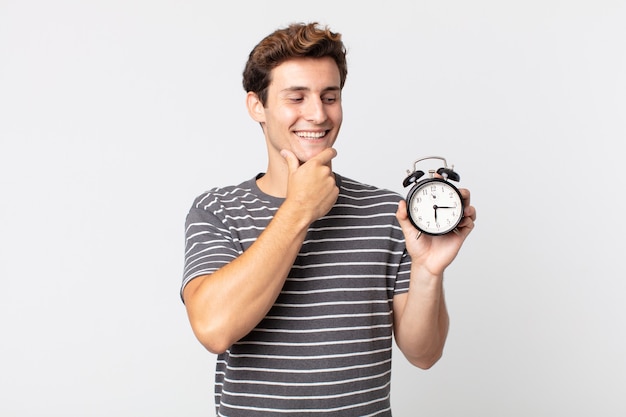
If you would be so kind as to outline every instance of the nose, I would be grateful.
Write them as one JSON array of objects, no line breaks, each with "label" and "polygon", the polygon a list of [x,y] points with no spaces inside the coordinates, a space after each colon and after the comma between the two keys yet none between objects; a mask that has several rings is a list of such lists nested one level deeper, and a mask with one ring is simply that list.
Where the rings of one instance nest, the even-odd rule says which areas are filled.
[{"label": "nose", "polygon": [[325,122],[328,117],[326,110],[322,101],[320,98],[308,100],[304,110],[303,116],[307,119],[306,120],[316,124],[320,124]]}]

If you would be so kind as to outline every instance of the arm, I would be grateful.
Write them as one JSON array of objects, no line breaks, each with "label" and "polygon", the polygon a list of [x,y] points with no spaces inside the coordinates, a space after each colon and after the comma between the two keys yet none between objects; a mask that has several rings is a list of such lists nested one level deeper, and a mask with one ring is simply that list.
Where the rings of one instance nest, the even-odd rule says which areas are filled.
[{"label": "arm", "polygon": [[247,334],[260,322],[270,309],[278,296],[297,255],[311,223],[328,212],[336,200],[338,193],[334,177],[328,163],[336,152],[331,148],[301,166],[291,152],[286,155],[289,171],[289,182],[286,198],[268,226],[259,236],[255,243],[239,257],[212,274],[198,277],[189,282],[182,292],[191,326],[198,340],[211,352],[220,353]]},{"label": "arm", "polygon": [[441,357],[447,336],[449,323],[443,287],[443,276],[445,268],[454,260],[464,241],[473,228],[476,217],[476,210],[469,204],[470,196],[468,189],[460,189],[465,204],[464,217],[457,228],[457,233],[452,233],[442,236],[431,236],[423,234],[418,237],[418,232],[412,225],[408,219],[405,202],[401,200],[396,215],[405,236],[407,250],[412,258],[409,292],[394,296],[394,333],[398,346],[408,360],[414,365],[424,369],[431,367]]}]

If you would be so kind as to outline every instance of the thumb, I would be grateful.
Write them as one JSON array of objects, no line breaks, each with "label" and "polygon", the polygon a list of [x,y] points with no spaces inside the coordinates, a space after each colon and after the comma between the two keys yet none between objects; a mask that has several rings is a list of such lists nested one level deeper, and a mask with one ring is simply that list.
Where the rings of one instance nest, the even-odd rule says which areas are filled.
[{"label": "thumb", "polygon": [[400,200],[396,213],[396,218],[402,229],[405,237],[412,233],[417,231],[408,218],[407,205],[405,200]]},{"label": "thumb", "polygon": [[284,149],[280,151],[281,156],[285,159],[288,166],[289,174],[293,173],[297,170],[300,165],[298,158],[296,157],[294,153],[288,150]]},{"label": "thumb", "polygon": [[396,218],[401,225],[404,222],[408,221],[407,205],[405,200],[400,200],[398,204],[398,207],[396,213]]}]

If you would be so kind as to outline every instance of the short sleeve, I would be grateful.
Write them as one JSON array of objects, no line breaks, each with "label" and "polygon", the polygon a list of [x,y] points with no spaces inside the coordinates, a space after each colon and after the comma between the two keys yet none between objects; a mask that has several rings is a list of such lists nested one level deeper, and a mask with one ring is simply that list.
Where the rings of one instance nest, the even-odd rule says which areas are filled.
[{"label": "short sleeve", "polygon": [[233,243],[233,239],[228,229],[217,215],[204,209],[195,207],[190,209],[185,222],[185,246],[183,280],[180,292],[181,296],[186,285],[193,279],[199,276],[213,273],[239,256],[239,251]]},{"label": "short sleeve", "polygon": [[399,266],[394,289],[394,295],[400,294],[408,292],[409,288],[410,280],[411,262],[411,258],[405,249],[404,251]]}]

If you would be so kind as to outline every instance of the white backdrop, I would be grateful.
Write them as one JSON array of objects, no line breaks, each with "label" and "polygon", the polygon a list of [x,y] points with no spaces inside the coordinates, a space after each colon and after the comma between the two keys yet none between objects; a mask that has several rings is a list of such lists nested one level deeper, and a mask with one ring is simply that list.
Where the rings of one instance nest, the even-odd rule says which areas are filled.
[{"label": "white backdrop", "polygon": [[392,396],[396,416],[625,416],[626,367],[624,233],[623,146],[626,135],[626,6],[625,0],[421,1],[354,2],[114,0],[72,1],[0,0],[0,416],[207,416],[213,414],[212,357],[193,337],[178,295],[182,264],[184,217],[194,197],[211,186],[239,182],[266,168],[265,151],[260,129],[246,114],[240,74],[250,49],[266,34],[293,21],[319,21],[342,33],[349,50],[349,74],[344,93],[344,123],[333,168],[345,175],[404,193],[401,183],[415,158],[433,154],[445,156],[461,175],[461,185],[471,189],[478,212],[477,227],[445,277],[452,324],[444,358],[428,372],[412,368],[399,354],[395,356]]}]

